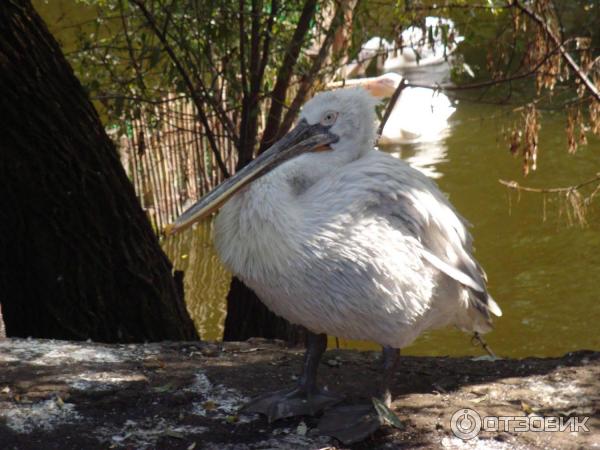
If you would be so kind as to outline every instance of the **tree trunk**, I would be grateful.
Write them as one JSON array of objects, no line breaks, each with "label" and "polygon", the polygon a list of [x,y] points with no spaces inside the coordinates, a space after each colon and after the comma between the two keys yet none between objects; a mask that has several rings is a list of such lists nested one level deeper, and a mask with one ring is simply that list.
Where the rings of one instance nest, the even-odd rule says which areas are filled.
[{"label": "tree trunk", "polygon": [[0,1],[0,109],[4,118],[0,122],[0,179],[3,187],[0,197],[0,295],[7,335],[106,341],[183,340],[196,339],[197,335],[172,272],[171,264],[163,253],[120,163],[114,144],[107,136],[95,110],[54,40],[28,0]]},{"label": "tree trunk", "polygon": [[2,306],[0,302],[0,340],[2,340],[6,338],[5,324],[4,323],[2,312]]},{"label": "tree trunk", "polygon": [[[326,57],[331,55],[331,47],[343,23],[352,22],[352,15],[357,3],[355,0],[337,3],[334,15],[329,24],[329,28],[323,37],[324,42],[307,76],[301,84],[301,90],[282,122],[281,117],[296,62],[302,50],[302,44],[314,18],[317,2],[312,0],[306,0],[293,37],[285,54],[285,58],[279,70],[276,83],[271,94],[271,105],[260,146],[259,153],[265,150],[289,128],[316,77]],[[279,338],[294,344],[302,342],[305,333],[302,327],[293,325],[284,319],[274,314],[267,309],[252,290],[247,287],[238,279],[233,278],[227,298],[227,317],[225,323],[224,340],[245,340],[252,337]],[[251,146],[240,152],[239,169],[250,161],[254,144],[253,140]],[[342,40],[348,36],[343,34]],[[245,148],[241,140],[241,148]],[[340,51],[340,47],[333,50]],[[349,45],[346,41],[343,45]]]},{"label": "tree trunk", "polygon": [[227,312],[223,340],[228,341],[242,341],[254,337],[262,337],[270,339],[282,339],[293,345],[303,343],[305,332],[303,327],[290,324],[287,320],[272,313],[260,300],[255,293],[238,279],[233,277],[227,299]]},{"label": "tree trunk", "polygon": [[[303,333],[300,327],[291,325],[288,321],[272,313],[260,300],[253,291],[246,286],[238,279],[234,277],[227,297],[227,313],[224,330],[224,340],[233,341],[241,341],[252,337],[279,338],[294,344],[302,340]],[[251,54],[249,60],[250,69],[247,75],[251,80],[249,91],[244,94],[240,135],[237,170],[241,169],[252,160],[258,129],[259,97],[266,60],[259,61],[258,15],[252,14]],[[310,21],[313,17],[316,6],[316,0],[308,0],[304,6],[302,14],[278,75],[276,86],[272,94],[273,102],[269,115],[270,125],[267,126],[267,130],[277,125],[282,107],[279,96],[285,96],[296,60],[300,52],[303,39],[309,28]],[[268,39],[274,21],[270,17],[264,39]],[[245,33],[240,28],[240,46],[242,49],[246,38]],[[276,14],[277,3],[271,2],[271,15]],[[263,52],[268,52],[268,43]]]}]

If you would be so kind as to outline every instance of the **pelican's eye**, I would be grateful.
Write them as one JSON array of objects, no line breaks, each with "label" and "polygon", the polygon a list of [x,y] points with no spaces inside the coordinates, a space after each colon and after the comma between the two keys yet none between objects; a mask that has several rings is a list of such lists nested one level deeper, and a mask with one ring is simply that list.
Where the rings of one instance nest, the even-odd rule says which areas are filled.
[{"label": "pelican's eye", "polygon": [[333,111],[326,111],[323,115],[320,121],[321,125],[326,126],[330,126],[334,124],[337,119],[338,115],[338,113]]}]

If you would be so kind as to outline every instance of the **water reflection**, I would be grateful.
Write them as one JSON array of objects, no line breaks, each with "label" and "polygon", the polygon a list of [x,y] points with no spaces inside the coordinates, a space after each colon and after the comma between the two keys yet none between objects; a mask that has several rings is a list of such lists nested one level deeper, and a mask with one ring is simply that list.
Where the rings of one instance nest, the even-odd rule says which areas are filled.
[{"label": "water reflection", "polygon": [[223,333],[223,328],[226,310],[226,298],[231,280],[231,276],[220,262],[212,243],[212,229],[211,222],[205,221],[190,230],[170,237],[163,243],[163,248],[174,264],[175,269],[184,271],[184,287],[186,295],[186,302],[188,310],[202,339],[209,340],[221,340]]},{"label": "water reflection", "polygon": [[395,157],[404,160],[430,178],[436,179],[443,176],[440,165],[448,161],[447,156],[448,149],[443,139],[449,135],[450,130],[446,130],[443,134],[439,136],[440,140],[432,142],[423,142],[414,144],[410,144],[383,146],[380,149],[389,153]]}]

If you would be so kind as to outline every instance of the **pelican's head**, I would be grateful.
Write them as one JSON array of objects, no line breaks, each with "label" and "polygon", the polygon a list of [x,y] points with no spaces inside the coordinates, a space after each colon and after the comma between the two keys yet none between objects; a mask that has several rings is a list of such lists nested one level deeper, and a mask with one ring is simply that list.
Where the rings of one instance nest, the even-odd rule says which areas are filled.
[{"label": "pelican's head", "polygon": [[364,88],[350,88],[320,93],[304,105],[296,127],[242,169],[219,185],[181,215],[167,232],[172,233],[184,229],[215,211],[234,194],[248,184],[268,173],[285,162],[309,154],[323,164],[330,164],[334,161],[350,162],[372,148],[375,138],[375,122],[376,118],[374,106],[378,102]]},{"label": "pelican's head", "polygon": [[375,105],[379,102],[364,89],[360,87],[354,87],[324,92],[317,95],[304,105],[299,118],[299,122],[305,121],[309,124],[328,124],[330,132],[338,137],[338,141],[329,145],[332,151],[347,161],[355,159],[362,153],[373,148],[376,136],[375,122],[376,123]]}]

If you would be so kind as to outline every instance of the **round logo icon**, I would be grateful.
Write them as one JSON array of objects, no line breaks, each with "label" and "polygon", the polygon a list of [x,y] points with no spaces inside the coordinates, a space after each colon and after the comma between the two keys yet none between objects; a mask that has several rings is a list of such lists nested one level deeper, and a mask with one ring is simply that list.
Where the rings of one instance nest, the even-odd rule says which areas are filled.
[{"label": "round logo icon", "polygon": [[468,408],[456,411],[451,418],[451,430],[455,436],[463,440],[470,440],[478,435],[482,426],[482,421],[480,415],[474,410]]}]

